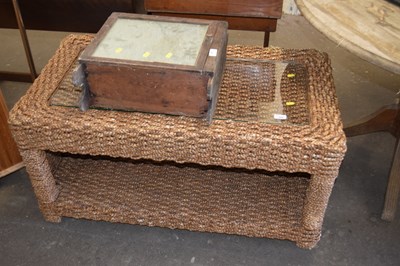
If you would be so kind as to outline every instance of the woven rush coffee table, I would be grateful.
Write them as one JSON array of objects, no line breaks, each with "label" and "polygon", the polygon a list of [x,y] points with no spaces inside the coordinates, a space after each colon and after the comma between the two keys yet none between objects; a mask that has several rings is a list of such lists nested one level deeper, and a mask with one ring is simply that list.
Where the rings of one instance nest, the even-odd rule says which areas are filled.
[{"label": "woven rush coffee table", "polygon": [[153,226],[291,240],[303,248],[313,248],[319,240],[326,206],[346,148],[329,60],[325,54],[312,50],[295,50],[257,47],[229,46],[226,67],[214,119],[211,125],[201,119],[115,110],[91,109],[83,113],[76,106],[79,89],[70,84],[71,71],[79,54],[93,38],[88,35],[71,35],[65,39],[39,77],[10,113],[10,125],[24,160],[42,213],[47,221],[60,222],[62,216]]}]

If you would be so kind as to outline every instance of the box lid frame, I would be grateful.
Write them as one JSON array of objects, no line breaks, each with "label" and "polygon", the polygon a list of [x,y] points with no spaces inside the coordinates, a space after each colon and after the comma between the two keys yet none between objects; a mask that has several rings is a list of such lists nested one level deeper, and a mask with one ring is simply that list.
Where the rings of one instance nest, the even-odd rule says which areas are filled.
[{"label": "box lid frame", "polygon": [[[211,72],[211,69],[207,69],[205,66],[209,56],[209,51],[213,43],[217,41],[220,32],[219,28],[224,28],[227,30],[228,24],[223,21],[203,20],[199,19],[183,18],[135,14],[115,12],[114,11],[106,21],[93,40],[82,53],[79,58],[79,63],[90,63],[111,65],[132,66],[136,66],[146,68],[152,68],[177,69],[188,71],[203,72]],[[175,64],[160,62],[152,62],[127,59],[121,59],[92,56],[95,50],[101,42],[106,36],[108,32],[118,19],[136,19],[153,21],[168,22],[183,23],[203,25],[208,25],[208,28],[198,54],[194,65],[189,65]]]}]

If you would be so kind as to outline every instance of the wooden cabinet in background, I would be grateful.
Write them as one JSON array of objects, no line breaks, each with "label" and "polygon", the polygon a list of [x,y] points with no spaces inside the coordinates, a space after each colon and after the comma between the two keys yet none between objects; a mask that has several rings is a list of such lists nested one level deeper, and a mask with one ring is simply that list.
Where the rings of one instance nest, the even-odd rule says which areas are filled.
[{"label": "wooden cabinet in background", "polygon": [[157,15],[163,15],[179,17],[197,18],[213,20],[223,20],[228,21],[230,29],[238,30],[265,31],[264,46],[268,46],[270,32],[276,31],[277,21],[282,16],[282,10],[283,0],[249,0],[245,1],[241,0],[205,0],[201,1],[197,0],[144,0],[144,5],[147,12]]},{"label": "wooden cabinet in background", "polygon": [[11,135],[8,125],[8,110],[3,97],[3,96],[0,90],[0,178],[8,174],[17,170],[23,166],[21,157],[19,153],[18,149]]},{"label": "wooden cabinet in background", "polygon": [[[24,22],[26,29],[58,31],[87,32],[96,33],[101,27],[112,12],[135,12],[135,2],[139,0],[33,0],[18,0]],[[12,3],[12,0],[0,0],[0,28],[17,28],[17,24]]]}]

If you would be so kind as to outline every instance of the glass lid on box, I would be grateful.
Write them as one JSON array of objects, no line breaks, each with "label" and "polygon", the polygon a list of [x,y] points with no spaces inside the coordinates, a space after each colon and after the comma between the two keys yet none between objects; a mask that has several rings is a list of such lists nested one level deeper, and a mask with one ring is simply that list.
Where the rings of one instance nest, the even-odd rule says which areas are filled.
[{"label": "glass lid on box", "polygon": [[94,57],[151,62],[166,63],[173,64],[194,66],[206,35],[208,29],[208,25],[202,24],[198,24],[158,21],[135,19],[130,19],[118,18],[94,51],[92,55]]}]

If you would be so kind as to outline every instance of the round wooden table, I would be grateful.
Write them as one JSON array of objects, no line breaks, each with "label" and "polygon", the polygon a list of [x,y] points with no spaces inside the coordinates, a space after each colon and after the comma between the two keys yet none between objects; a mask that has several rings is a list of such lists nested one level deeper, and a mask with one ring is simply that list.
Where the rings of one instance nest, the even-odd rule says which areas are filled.
[{"label": "round wooden table", "polygon": [[[394,73],[400,74],[400,7],[383,0],[367,0],[363,1],[349,0],[297,0],[296,2],[301,12],[310,23],[329,38],[363,59]],[[380,131],[386,131],[392,134],[397,140],[392,166],[388,182],[382,219],[390,221],[394,219],[400,188],[400,104],[394,104],[382,108],[376,112],[352,124],[345,127],[345,132],[348,137]]]},{"label": "round wooden table", "polygon": [[305,18],[315,27],[329,38],[337,43],[351,52],[368,61],[392,72],[400,74],[400,7],[383,0],[367,0],[363,1],[351,0],[296,0],[298,7]]}]

